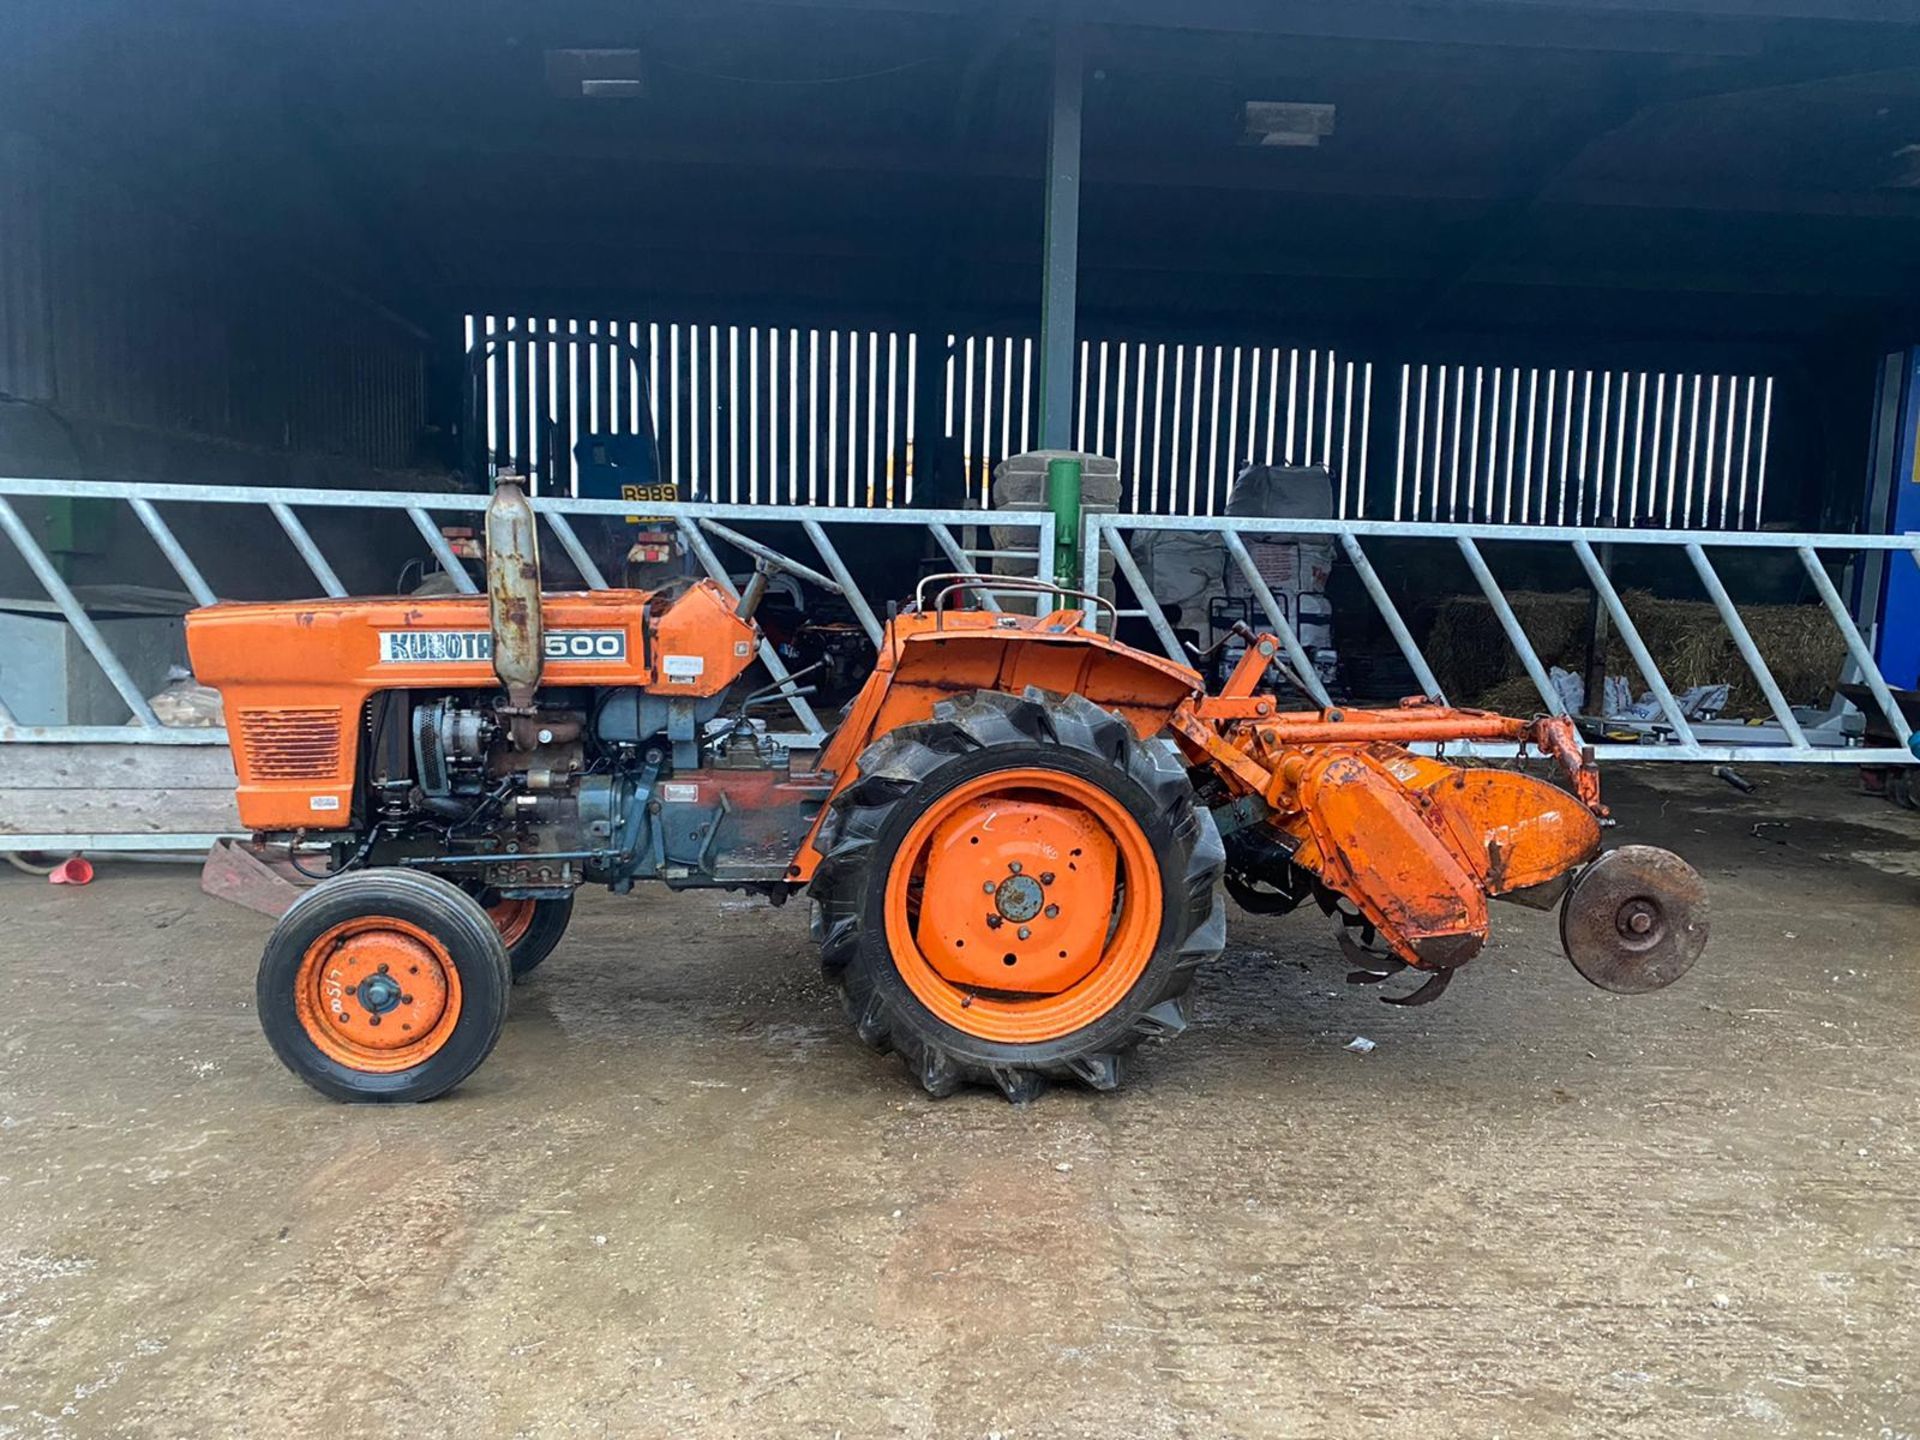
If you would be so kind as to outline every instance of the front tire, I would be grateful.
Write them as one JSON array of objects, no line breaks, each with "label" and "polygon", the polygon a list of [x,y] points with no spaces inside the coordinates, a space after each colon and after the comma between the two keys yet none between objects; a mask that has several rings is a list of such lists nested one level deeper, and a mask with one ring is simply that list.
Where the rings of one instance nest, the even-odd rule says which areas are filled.
[{"label": "front tire", "polygon": [[278,922],[267,943],[257,978],[257,1005],[263,1032],[283,1063],[310,1086],[336,1100],[366,1103],[398,1103],[430,1100],[456,1087],[487,1057],[499,1037],[507,1011],[510,971],[506,947],[486,912],[455,884],[415,871],[380,868],[353,872],[329,880],[302,895]]},{"label": "front tire", "polygon": [[1028,690],[1023,698],[984,690],[940,704],[932,721],[891,731],[860,756],[860,777],[838,796],[818,842],[824,857],[810,888],[824,965],[865,1042],[899,1054],[929,1093],[945,1096],[967,1083],[992,1085],[1016,1103],[1033,1099],[1051,1078],[1076,1078],[1099,1090],[1119,1084],[1123,1056],[1148,1035],[1176,1035],[1189,1023],[1186,996],[1197,966],[1218,954],[1224,942],[1223,847],[1210,814],[1197,805],[1184,765],[1166,741],[1138,741],[1126,721],[1082,698]]}]

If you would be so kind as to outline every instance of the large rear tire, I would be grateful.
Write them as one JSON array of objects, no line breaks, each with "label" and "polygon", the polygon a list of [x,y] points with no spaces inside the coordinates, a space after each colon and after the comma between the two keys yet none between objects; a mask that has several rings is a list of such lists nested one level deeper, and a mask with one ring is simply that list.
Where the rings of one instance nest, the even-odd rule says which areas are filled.
[{"label": "large rear tire", "polygon": [[310,1086],[339,1101],[401,1104],[432,1099],[456,1087],[481,1064],[497,1042],[507,1013],[510,973],[507,951],[493,922],[474,899],[444,879],[405,869],[370,869],[334,877],[302,895],[278,922],[267,943],[257,978],[257,1007],[264,1034],[283,1063]]},{"label": "large rear tire", "polygon": [[968,1083],[992,1085],[1016,1103],[1036,1097],[1050,1078],[1076,1078],[1099,1090],[1119,1084],[1123,1056],[1146,1037],[1176,1035],[1188,1024],[1187,993],[1198,965],[1218,954],[1224,942],[1223,847],[1212,817],[1197,804],[1184,766],[1168,742],[1137,740],[1126,721],[1082,698],[1028,690],[1023,698],[985,690],[942,703],[932,721],[891,731],[860,756],[860,777],[838,797],[818,840],[824,858],[810,887],[823,963],[864,1041],[899,1054],[930,1094],[945,1095]]}]

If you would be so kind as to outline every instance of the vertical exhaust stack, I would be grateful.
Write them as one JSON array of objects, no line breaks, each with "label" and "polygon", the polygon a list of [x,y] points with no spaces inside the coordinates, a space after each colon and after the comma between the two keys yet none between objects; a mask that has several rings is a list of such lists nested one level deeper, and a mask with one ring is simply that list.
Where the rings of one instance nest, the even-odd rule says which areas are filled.
[{"label": "vertical exhaust stack", "polygon": [[543,670],[544,640],[537,530],[533,509],[519,475],[509,472],[498,475],[485,518],[486,562],[493,668],[507,695],[506,709],[515,746],[526,751],[537,744],[533,700]]}]

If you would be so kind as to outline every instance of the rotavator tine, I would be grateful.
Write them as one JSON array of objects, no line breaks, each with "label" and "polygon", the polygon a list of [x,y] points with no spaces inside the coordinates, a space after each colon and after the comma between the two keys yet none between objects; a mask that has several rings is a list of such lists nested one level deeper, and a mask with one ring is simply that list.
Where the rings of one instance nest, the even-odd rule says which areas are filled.
[{"label": "rotavator tine", "polygon": [[1379,997],[1383,1003],[1403,1007],[1429,1004],[1438,999],[1450,983],[1453,971],[1449,969],[1433,972],[1424,984],[1409,994],[1402,996],[1383,995]]},{"label": "rotavator tine", "polygon": [[1384,978],[1407,968],[1407,964],[1389,952],[1369,950],[1353,936],[1350,930],[1343,928],[1336,930],[1336,939],[1344,957],[1355,969],[1377,975]]}]

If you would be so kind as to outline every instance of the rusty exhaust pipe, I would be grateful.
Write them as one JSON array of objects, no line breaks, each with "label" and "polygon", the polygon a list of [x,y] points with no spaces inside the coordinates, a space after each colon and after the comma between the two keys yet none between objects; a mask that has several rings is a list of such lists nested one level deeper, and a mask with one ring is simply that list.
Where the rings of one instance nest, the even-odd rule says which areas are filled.
[{"label": "rusty exhaust pipe", "polygon": [[544,667],[544,635],[537,530],[533,509],[520,476],[508,471],[497,476],[485,517],[486,566],[493,668],[508,697],[503,712],[509,716],[513,743],[517,749],[531,750],[538,744],[533,701]]}]

